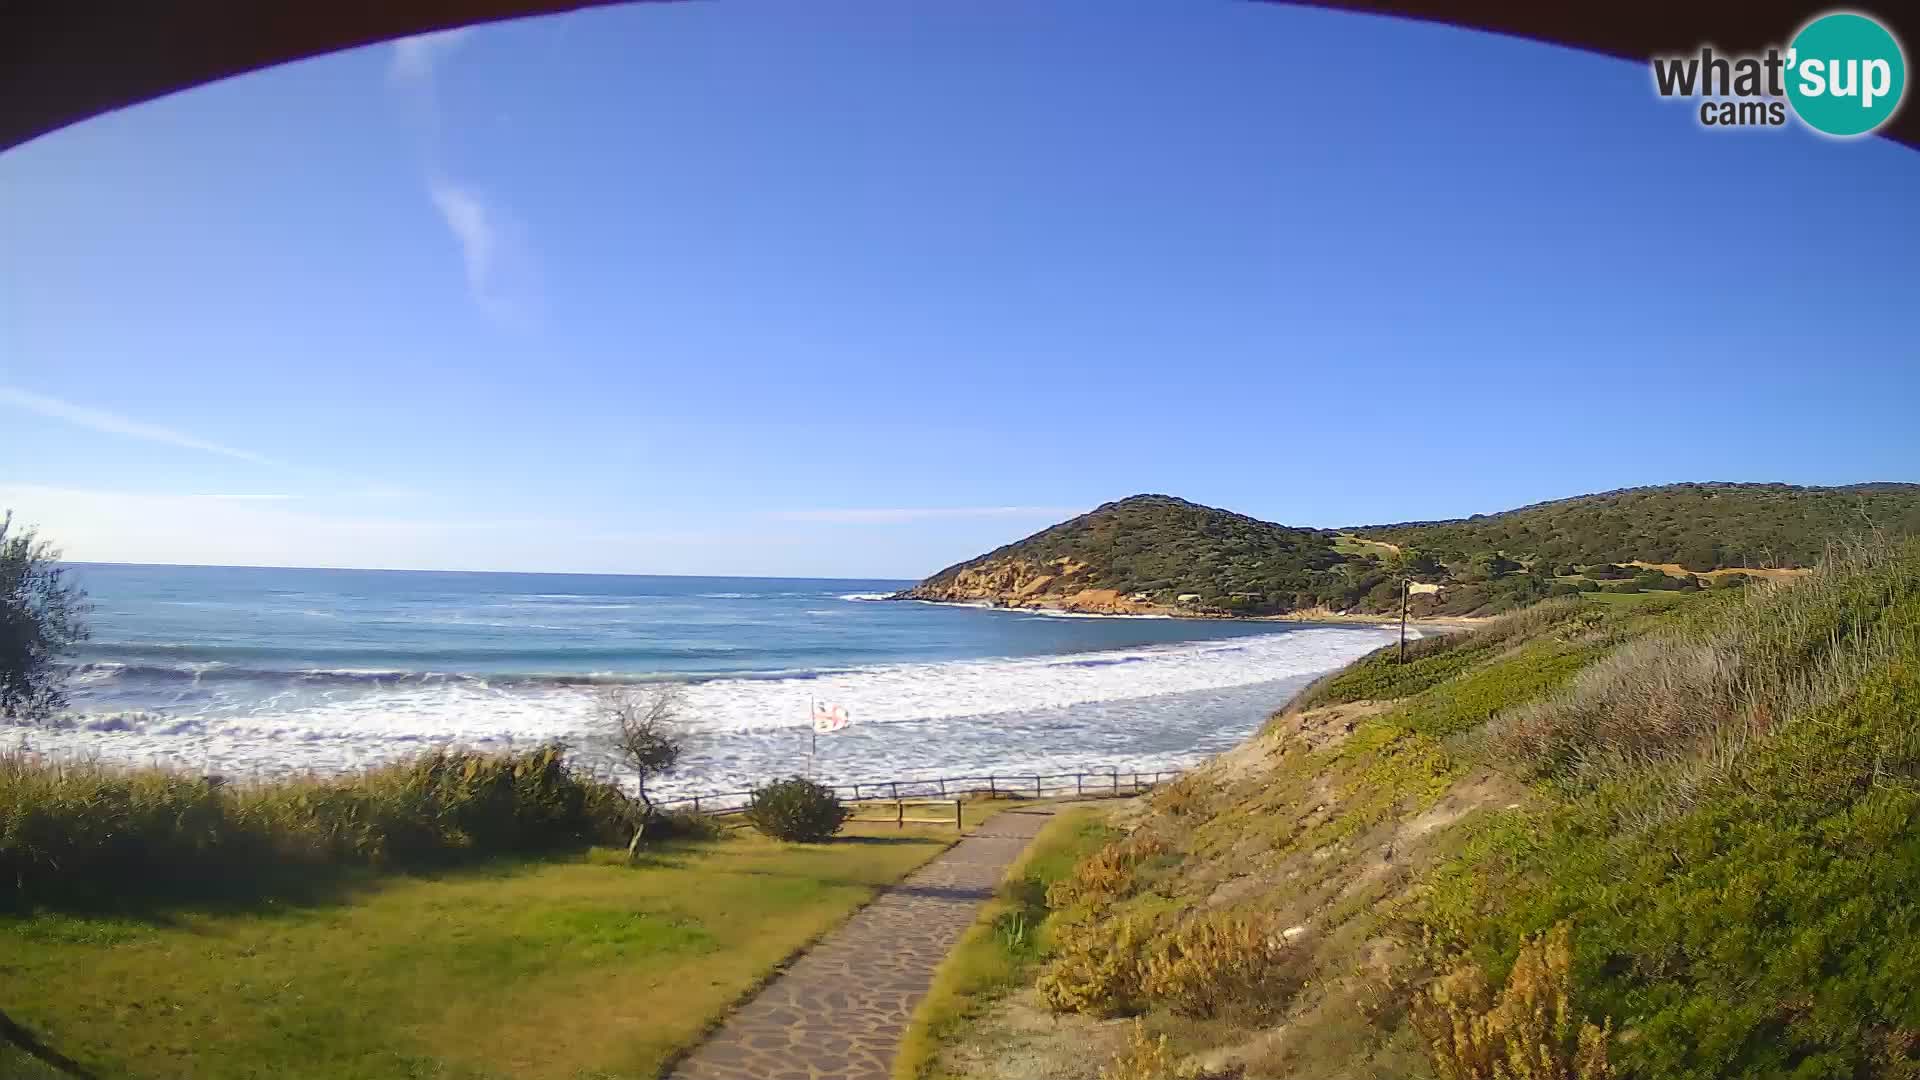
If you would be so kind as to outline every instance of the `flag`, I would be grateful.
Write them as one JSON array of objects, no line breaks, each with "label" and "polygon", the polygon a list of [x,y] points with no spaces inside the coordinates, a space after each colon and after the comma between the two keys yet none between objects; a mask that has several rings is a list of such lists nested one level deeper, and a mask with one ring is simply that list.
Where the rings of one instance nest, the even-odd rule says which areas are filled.
[{"label": "flag", "polygon": [[815,733],[830,733],[844,729],[851,722],[845,706],[823,702],[815,702],[813,706],[813,725]]}]

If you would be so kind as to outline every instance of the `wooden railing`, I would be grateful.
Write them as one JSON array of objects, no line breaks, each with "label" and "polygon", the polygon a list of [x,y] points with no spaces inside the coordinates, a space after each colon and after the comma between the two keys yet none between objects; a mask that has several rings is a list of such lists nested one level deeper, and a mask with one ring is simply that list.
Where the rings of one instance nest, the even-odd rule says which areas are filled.
[{"label": "wooden railing", "polygon": [[[1115,771],[967,776],[868,781],[827,785],[846,802],[948,802],[983,795],[990,798],[1107,797],[1137,794],[1180,774],[1184,770]],[[750,789],[653,800],[656,806],[719,816],[743,812],[752,796]]]}]

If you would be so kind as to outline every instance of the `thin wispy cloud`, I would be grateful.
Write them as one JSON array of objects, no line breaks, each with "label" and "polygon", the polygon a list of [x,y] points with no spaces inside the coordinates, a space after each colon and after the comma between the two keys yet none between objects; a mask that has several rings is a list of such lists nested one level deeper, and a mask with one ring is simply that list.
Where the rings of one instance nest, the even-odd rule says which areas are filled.
[{"label": "thin wispy cloud", "polygon": [[996,506],[986,507],[850,508],[771,511],[764,516],[785,521],[866,524],[883,524],[935,519],[991,518],[1002,517],[1067,517],[1083,512],[1081,508],[1030,506]]},{"label": "thin wispy cloud", "polygon": [[485,293],[493,267],[498,244],[498,230],[485,203],[474,192],[446,181],[429,181],[429,194],[460,247],[469,285],[476,296]]},{"label": "thin wispy cloud", "polygon": [[475,304],[497,323],[525,327],[537,316],[539,292],[535,265],[527,253],[523,230],[516,221],[472,187],[439,177],[428,181],[428,195],[459,247],[469,293]]},{"label": "thin wispy cloud", "polygon": [[107,410],[80,404],[10,386],[0,385],[0,407],[12,407],[99,433],[208,453],[286,471],[341,487],[337,491],[301,494],[278,492],[254,493],[185,492],[173,497],[236,502],[281,502],[329,495],[333,497],[365,499],[400,499],[420,497],[417,491],[324,468],[304,466]]},{"label": "thin wispy cloud", "polygon": [[76,404],[12,387],[0,386],[0,403],[102,433],[205,452],[262,465],[286,467],[286,463],[265,455],[227,445],[164,426],[137,420],[106,410]]},{"label": "thin wispy cloud", "polygon": [[81,498],[111,500],[159,499],[183,502],[247,503],[274,503],[300,500],[302,496],[288,493],[254,492],[182,491],[177,492],[75,488],[46,485],[0,485],[0,501],[15,500],[25,503],[40,500]]},{"label": "thin wispy cloud", "polygon": [[388,71],[389,80],[417,114],[427,163],[425,183],[429,199],[457,245],[470,298],[490,319],[506,325],[524,327],[533,321],[539,310],[538,272],[525,239],[525,231],[497,200],[491,199],[472,183],[454,177],[441,167],[438,70],[464,44],[472,28],[463,28],[404,38],[395,43]]},{"label": "thin wispy cloud", "polygon": [[10,484],[0,480],[0,507],[14,507],[20,520],[59,544],[65,557],[77,561],[200,563],[240,565],[448,567],[477,547],[476,538],[497,535],[504,526],[532,536],[532,527],[478,515],[458,518],[396,516],[306,509],[303,503],[223,496]]},{"label": "thin wispy cloud", "polygon": [[396,42],[389,69],[390,77],[398,81],[424,81],[430,79],[435,65],[440,58],[456,49],[471,32],[472,27],[461,27],[401,39]]}]

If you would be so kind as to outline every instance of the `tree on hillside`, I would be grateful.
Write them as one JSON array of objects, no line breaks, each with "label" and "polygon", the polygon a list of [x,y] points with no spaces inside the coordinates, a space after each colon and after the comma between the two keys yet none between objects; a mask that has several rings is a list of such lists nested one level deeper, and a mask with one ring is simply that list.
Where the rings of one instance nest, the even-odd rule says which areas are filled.
[{"label": "tree on hillside", "polygon": [[1441,561],[1432,554],[1423,550],[1405,549],[1400,553],[1399,562],[1396,572],[1417,580],[1426,581],[1445,575],[1445,568]]},{"label": "tree on hillside", "polygon": [[83,616],[87,610],[84,592],[68,580],[65,569],[58,565],[59,552],[29,529],[14,530],[11,512],[0,518],[0,717],[18,720],[43,720],[66,704],[64,657],[88,635]]},{"label": "tree on hillside", "polygon": [[685,746],[685,732],[678,719],[683,693],[680,685],[661,684],[642,692],[630,687],[612,687],[600,695],[596,714],[621,764],[636,777],[638,810],[634,815],[633,834],[628,847],[629,860],[636,858],[646,831],[657,815],[647,784],[672,772],[678,765]]}]

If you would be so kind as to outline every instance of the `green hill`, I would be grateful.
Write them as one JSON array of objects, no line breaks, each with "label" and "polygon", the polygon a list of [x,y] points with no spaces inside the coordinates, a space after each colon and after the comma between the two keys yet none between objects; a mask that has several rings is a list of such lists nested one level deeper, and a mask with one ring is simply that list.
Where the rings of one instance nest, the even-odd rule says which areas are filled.
[{"label": "green hill", "polygon": [[1641,562],[1678,565],[1694,573],[1729,567],[1808,567],[1819,561],[1831,537],[1878,528],[1896,534],[1920,534],[1920,483],[1871,483],[1832,487],[1804,487],[1781,484],[1688,483],[1625,489],[1546,502],[1500,513],[1444,521],[1412,522],[1358,528],[1350,531],[1370,539],[1419,548],[1447,560],[1498,551],[1517,559],[1542,557],[1559,562]]},{"label": "green hill", "polygon": [[1055,874],[1026,917],[1041,943],[1008,939],[1022,985],[983,991],[928,1072],[984,1080],[1011,1059],[1080,1062],[1061,1076],[1478,1080],[1706,1080],[1723,1077],[1913,1078],[1920,1070],[1920,720],[1920,539],[1845,545],[1810,575],[1748,589],[1671,594],[1632,608],[1572,598],[1544,603],[1469,631],[1417,641],[1402,665],[1385,649],[1311,686],[1255,737],[1115,817],[1122,833],[1071,871]]},{"label": "green hill", "polygon": [[1346,558],[1334,550],[1335,536],[1327,531],[1288,527],[1164,495],[1144,494],[1116,501],[938,573],[901,595],[916,599],[1063,606],[1087,610],[1129,611],[1179,604],[1183,595],[1193,607],[1266,613],[1313,606],[1328,594],[1329,573],[1336,574]]},{"label": "green hill", "polygon": [[1397,612],[1403,578],[1441,588],[1412,597],[1415,616],[1494,615],[1561,594],[1687,591],[1745,580],[1717,570],[1748,569],[1779,572],[1812,566],[1833,539],[1880,532],[1893,536],[1920,534],[1920,484],[1879,483],[1823,488],[1770,484],[1677,484],[1588,495],[1458,520],[1371,526],[1338,532],[1281,525],[1164,495],[1148,494],[1122,499],[946,569],[900,594],[903,598],[1089,611],[1267,615],[1316,610],[1364,614]]}]

